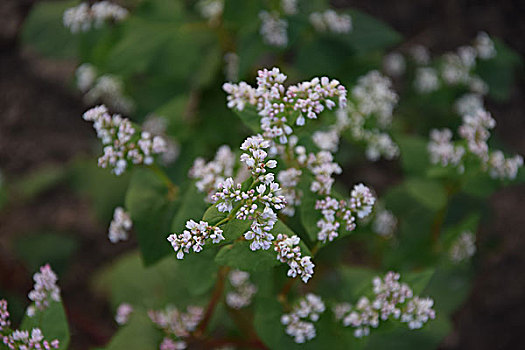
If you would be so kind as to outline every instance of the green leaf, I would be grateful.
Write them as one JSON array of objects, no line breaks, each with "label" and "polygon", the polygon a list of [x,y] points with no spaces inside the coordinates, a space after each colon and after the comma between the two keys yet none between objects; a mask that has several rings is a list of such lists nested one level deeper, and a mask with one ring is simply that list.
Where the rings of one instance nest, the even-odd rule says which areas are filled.
[{"label": "green leaf", "polygon": [[14,251],[18,257],[23,261],[29,270],[36,270],[40,266],[49,263],[58,274],[61,274],[67,270],[71,257],[77,250],[79,246],[78,238],[73,235],[66,235],[53,232],[40,232],[38,233],[31,233],[17,237],[14,243]]},{"label": "green leaf", "polygon": [[157,349],[162,340],[162,333],[158,330],[156,328],[147,315],[145,310],[139,309],[135,309],[130,318],[127,324],[119,329],[105,349],[106,350],[119,350],[123,349],[130,350]]},{"label": "green leaf", "polygon": [[250,242],[246,241],[239,241],[222,247],[215,258],[215,262],[220,265],[224,265],[239,269],[246,271],[255,271],[270,268],[280,264],[273,249],[252,251],[250,248]]},{"label": "green leaf", "polygon": [[243,28],[249,25],[258,19],[258,15],[260,11],[263,7],[262,1],[258,0],[252,0],[248,1],[244,0],[227,0],[224,5],[223,20],[227,26],[232,26],[236,28]]},{"label": "green leaf", "polygon": [[[422,329],[416,330],[411,330],[404,324],[400,323],[390,324],[389,327],[381,326],[377,329],[372,329],[370,333],[368,343],[366,349],[375,350],[390,350],[433,349],[437,348],[447,334],[449,334],[452,328],[451,323],[446,316],[438,313],[435,319],[428,322]],[[387,321],[390,323],[394,321]]]},{"label": "green leaf", "polygon": [[410,195],[420,203],[432,210],[438,210],[442,208],[446,205],[447,199],[447,193],[444,187],[440,183],[430,180],[419,178],[410,178],[405,181],[405,185]]},{"label": "green leaf", "polygon": [[300,214],[301,222],[309,237],[312,241],[316,242],[319,230],[317,226],[317,222],[322,218],[322,213],[318,210],[315,209],[316,201],[320,198],[310,191],[305,191],[299,208]]},{"label": "green leaf", "polygon": [[30,46],[38,51],[39,53],[49,57],[58,58],[72,58],[76,56],[79,39],[79,35],[72,34],[68,29],[64,27],[62,18],[65,10],[78,4],[78,1],[61,1],[59,2],[41,2],[34,4],[30,13],[24,23],[21,38],[23,43]]},{"label": "green leaf", "polygon": [[414,295],[420,295],[427,286],[435,272],[435,269],[429,269],[419,272],[414,272],[406,273],[402,275],[402,282],[407,283],[409,287],[413,290]]},{"label": "green leaf", "polygon": [[30,331],[34,328],[40,328],[46,340],[50,341],[56,339],[58,339],[60,343],[59,349],[68,349],[69,339],[70,341],[69,330],[66,315],[62,303],[60,302],[51,301],[49,307],[42,311],[37,310],[36,314],[32,318],[26,315],[22,321],[20,328]]},{"label": "green leaf", "polygon": [[428,140],[419,136],[396,135],[395,140],[400,147],[401,163],[404,171],[409,174],[423,174],[429,165],[429,157],[427,147]]},{"label": "green leaf", "polygon": [[186,222],[191,219],[198,221],[206,210],[207,204],[204,199],[204,195],[198,191],[194,183],[188,184],[188,186],[184,195],[181,200],[181,203],[173,220],[171,227],[171,231],[175,233],[180,233],[184,230]]},{"label": "green leaf", "polygon": [[223,231],[223,235],[225,239],[224,243],[227,243],[235,241],[237,239],[250,229],[251,221],[249,220],[241,220],[234,218],[227,223],[221,226],[221,228]]},{"label": "green leaf", "polygon": [[371,290],[373,278],[380,275],[378,272],[368,268],[344,266],[341,266],[338,270],[341,280],[341,287],[339,298],[350,303],[356,303],[360,296],[367,294],[367,291]]},{"label": "green leaf", "polygon": [[144,261],[145,265],[153,264],[172,251],[170,246],[166,239],[170,232],[172,216],[174,209],[174,202],[168,199],[168,189],[162,181],[158,178],[154,172],[148,169],[135,169],[130,182],[125,201],[126,207],[130,213],[133,223],[133,229],[137,236],[140,248]]},{"label": "green leaf", "polygon": [[384,50],[397,44],[402,40],[402,36],[386,24],[358,10],[350,10],[349,12],[351,16],[353,29],[350,33],[345,35],[345,41],[355,50],[360,53],[376,50]]},{"label": "green leaf", "polygon": [[508,100],[516,79],[516,70],[521,64],[520,56],[518,54],[499,39],[494,39],[495,46],[497,54],[494,58],[487,60],[478,60],[477,63],[476,71],[480,76],[489,86],[489,96],[498,101],[503,101]]},{"label": "green leaf", "polygon": [[244,124],[250,128],[253,132],[257,133],[261,131],[260,122],[261,117],[257,114],[255,107],[251,106],[245,106],[245,108],[241,111],[239,111],[235,109],[234,111],[239,117]]},{"label": "green leaf", "polygon": [[211,226],[215,225],[219,222],[227,217],[228,213],[220,212],[218,210],[216,206],[217,205],[211,205],[205,212],[203,216],[202,220],[208,222]]}]

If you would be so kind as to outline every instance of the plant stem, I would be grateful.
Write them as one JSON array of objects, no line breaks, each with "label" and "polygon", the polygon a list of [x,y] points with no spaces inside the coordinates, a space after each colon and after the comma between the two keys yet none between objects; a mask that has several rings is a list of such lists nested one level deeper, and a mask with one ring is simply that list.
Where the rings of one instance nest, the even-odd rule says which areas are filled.
[{"label": "plant stem", "polygon": [[223,266],[219,270],[213,293],[207,306],[202,320],[194,334],[197,338],[198,337],[203,334],[212,317],[216,307],[219,302],[224,290],[225,280],[227,274],[230,269],[231,268]]},{"label": "plant stem", "polygon": [[147,167],[152,170],[166,186],[168,189],[168,198],[172,201],[174,201],[177,197],[179,191],[179,187],[173,183],[166,173],[156,164],[152,164]]}]

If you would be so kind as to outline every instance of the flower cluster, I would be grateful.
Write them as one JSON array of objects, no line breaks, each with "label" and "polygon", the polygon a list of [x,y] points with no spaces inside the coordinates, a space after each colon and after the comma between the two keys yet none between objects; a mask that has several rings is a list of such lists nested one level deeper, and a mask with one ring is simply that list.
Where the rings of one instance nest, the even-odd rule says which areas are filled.
[{"label": "flower cluster", "polygon": [[[331,137],[335,145],[335,133],[339,135],[349,128],[351,138],[358,142],[363,142],[366,146],[366,154],[367,158],[373,161],[378,160],[381,156],[391,160],[399,154],[399,148],[385,131],[390,127],[392,122],[393,110],[398,100],[398,96],[392,88],[392,83],[389,78],[382,75],[377,71],[372,71],[359,79],[357,84],[352,90],[352,94],[347,109],[341,109],[337,111],[337,123],[333,127],[334,135]],[[370,120],[373,120],[375,125],[371,126]]]},{"label": "flower cluster", "polygon": [[208,19],[209,25],[213,26],[217,25],[222,15],[224,8],[224,0],[198,0],[197,7],[202,17]]},{"label": "flower cluster", "polygon": [[130,113],[134,107],[133,101],[124,94],[124,87],[122,81],[116,76],[109,74],[98,76],[97,71],[94,66],[88,63],[84,63],[78,67],[75,73],[77,86],[80,91],[84,93],[84,100],[89,106],[99,102],[106,104],[112,109],[124,113]]},{"label": "flower cluster", "polygon": [[104,22],[115,21],[115,22],[124,20],[128,15],[128,11],[121,7],[108,1],[101,1],[95,3],[90,6],[89,4],[84,2],[75,7],[70,8],[65,11],[63,15],[63,23],[65,27],[69,28],[72,33],[85,32],[89,30],[93,27],[97,28],[101,27]]},{"label": "flower cluster", "polygon": [[309,18],[310,22],[315,29],[319,32],[324,32],[329,31],[334,33],[343,34],[349,33],[352,29],[352,22],[351,17],[347,14],[339,14],[335,11],[330,9],[323,12],[314,12],[310,14]]},{"label": "flower cluster", "polygon": [[461,145],[456,145],[452,140],[452,132],[448,129],[443,129],[442,131],[432,130],[430,136],[430,141],[428,147],[431,162],[435,164],[439,163],[443,166],[451,165],[459,167],[460,172],[464,171],[463,159],[468,154],[472,155],[480,161],[482,169],[488,172],[491,177],[501,179],[514,179],[517,175],[518,170],[523,164],[523,158],[519,155],[507,159],[502,152],[498,150],[491,151],[488,146],[487,142],[490,137],[490,130],[495,127],[495,120],[491,117],[490,113],[483,109],[478,109],[474,112],[463,116],[463,124],[459,127],[458,132],[461,137],[467,145],[466,148]]},{"label": "flower cluster", "polygon": [[163,341],[160,346],[160,350],[177,350],[186,349],[187,345],[184,339],[189,336],[192,331],[194,331],[202,319],[205,311],[200,307],[192,306],[187,307],[186,313],[179,311],[176,307],[168,306],[163,310],[156,311],[151,309],[148,314],[152,322],[156,324],[159,328],[163,330],[165,334]]},{"label": "flower cluster", "polygon": [[298,11],[298,0],[281,0],[281,6],[284,13],[288,15],[293,15],[297,13]]},{"label": "flower cluster", "polygon": [[475,113],[479,110],[484,110],[484,104],[483,99],[481,95],[476,93],[467,93],[460,97],[455,103],[454,107],[457,113],[462,116],[465,115],[470,115]]},{"label": "flower cluster", "polygon": [[301,203],[302,192],[297,188],[302,172],[301,170],[294,168],[290,168],[279,172],[277,178],[280,184],[282,189],[280,193],[285,199],[286,206],[281,212],[285,215],[294,216],[295,212],[295,207]]},{"label": "flower cluster", "polygon": [[288,43],[288,35],[287,33],[288,23],[286,20],[279,17],[278,13],[270,13],[266,11],[260,11],[259,16],[262,22],[260,29],[260,33],[265,43],[271,46],[282,47],[286,47]]},{"label": "flower cluster", "polygon": [[429,67],[418,67],[415,73],[414,87],[416,91],[422,94],[426,94],[435,91],[440,87],[440,83],[438,73],[435,68]]},{"label": "flower cluster", "polygon": [[162,137],[156,136],[152,137],[151,133],[145,132],[139,133],[128,118],[124,118],[117,114],[111,116],[104,104],[91,109],[84,113],[83,119],[92,122],[99,138],[104,146],[104,153],[98,160],[99,166],[103,168],[111,167],[114,174],[121,175],[126,169],[129,163],[151,165],[153,162],[155,154],[161,154],[166,151],[166,142]]},{"label": "flower cluster", "polygon": [[388,237],[393,235],[397,226],[398,220],[391,211],[385,209],[381,209],[376,212],[374,220],[372,224],[372,230],[377,234],[381,236]]},{"label": "flower cluster", "polygon": [[258,70],[257,88],[252,87],[244,82],[237,84],[227,83],[223,85],[224,91],[228,93],[228,107],[242,111],[246,105],[253,105],[261,117],[261,127],[263,131],[263,136],[268,139],[279,139],[280,143],[284,144],[288,142],[288,137],[294,131],[290,125],[293,121],[288,119],[292,115],[297,116],[295,123],[300,126],[305,124],[305,116],[310,119],[316,119],[325,108],[332,109],[336,106],[336,99],[340,107],[346,106],[346,89],[336,80],[331,80],[326,77],[317,78],[285,88],[284,83],[287,77],[276,67],[271,70]]},{"label": "flower cluster", "polygon": [[246,165],[251,172],[253,177],[258,180],[269,184],[273,179],[273,174],[269,178],[264,175],[266,172],[266,168],[274,169],[277,165],[277,163],[274,159],[266,161],[265,160],[269,154],[264,149],[270,148],[270,141],[264,139],[261,135],[257,135],[248,138],[243,142],[240,148],[245,152],[240,156],[240,161]]},{"label": "flower cluster", "polygon": [[335,181],[333,177],[334,174],[341,174],[342,170],[338,163],[334,162],[332,153],[325,151],[321,151],[316,154],[312,153],[306,155],[306,149],[302,146],[297,146],[295,149],[297,155],[297,159],[300,165],[308,168],[315,177],[310,186],[310,190],[315,193],[324,194],[330,194],[332,186]]},{"label": "flower cluster", "polygon": [[375,198],[369,188],[361,184],[355,185],[350,195],[350,199],[337,201],[337,200],[329,196],[317,201],[315,208],[321,211],[323,217],[317,222],[317,226],[320,230],[318,233],[318,240],[323,242],[332,241],[339,236],[339,228],[343,222],[347,231],[352,231],[356,228],[355,216],[362,219],[368,216],[371,212],[375,202]]},{"label": "flower cluster", "polygon": [[172,138],[167,135],[167,129],[168,123],[165,117],[154,115],[156,114],[148,114],[145,119],[142,126],[143,130],[149,133],[154,137],[157,136],[163,138],[166,144],[166,150],[160,155],[160,159],[161,163],[165,165],[169,165],[173,163],[178,157],[180,151],[178,143]]},{"label": "flower cluster", "polygon": [[319,296],[309,293],[303,298],[294,307],[290,313],[284,314],[281,318],[281,323],[286,326],[286,334],[287,334],[293,337],[296,343],[304,343],[309,340],[313,339],[316,335],[315,327],[313,322],[317,322],[320,316],[325,310],[325,304]]},{"label": "flower cluster", "polygon": [[403,75],[406,69],[406,61],[404,57],[401,53],[397,52],[392,52],[388,54],[383,58],[383,69],[385,73],[389,76],[394,78],[399,77]]},{"label": "flower cluster", "polygon": [[185,253],[189,253],[191,249],[196,253],[202,251],[207,239],[211,239],[215,244],[225,239],[221,232],[223,232],[219,227],[211,226],[206,221],[201,221],[198,223],[192,220],[186,221],[186,230],[180,234],[171,234],[167,239],[171,244],[174,250],[177,254],[177,259],[183,259]]},{"label": "flower cluster", "polygon": [[128,322],[130,317],[134,310],[133,306],[127,303],[123,303],[118,306],[116,313],[115,318],[116,323],[120,326],[124,325]]},{"label": "flower cluster", "polygon": [[18,350],[19,349],[58,349],[60,344],[58,339],[50,341],[45,340],[41,329],[33,327],[31,331],[25,330],[14,330],[9,334],[5,336],[0,329],[0,337],[2,338],[2,342],[6,347],[8,349]]},{"label": "flower cluster", "polygon": [[355,306],[348,303],[337,304],[333,309],[336,319],[346,327],[350,326],[354,328],[354,336],[359,338],[368,335],[371,328],[377,328],[380,322],[390,319],[398,319],[402,322],[408,324],[409,329],[416,329],[420,328],[429,320],[435,318],[435,312],[432,308],[433,304],[433,300],[429,298],[422,298],[413,295],[413,291],[407,284],[399,282],[400,275],[393,272],[388,272],[384,278],[376,277],[373,280],[373,287],[374,299],[371,300],[364,296],[360,298]]},{"label": "flower cluster", "polygon": [[195,185],[199,191],[207,194],[207,201],[212,202],[211,196],[218,190],[220,184],[224,182],[227,177],[231,177],[233,174],[233,170],[235,162],[235,156],[228,145],[222,145],[217,151],[214,160],[207,163],[203,158],[197,158],[189,172],[189,177],[197,180]]},{"label": "flower cluster", "polygon": [[51,301],[59,302],[61,300],[60,295],[60,290],[56,283],[57,281],[57,277],[48,264],[40,267],[40,272],[35,273],[33,277],[35,283],[33,289],[28,293],[28,298],[35,303],[27,308],[27,314],[29,317],[33,317],[37,311],[42,311],[49,307]]},{"label": "flower cluster", "polygon": [[453,243],[451,247],[449,252],[450,258],[453,262],[458,263],[464,261],[468,259],[474,255],[476,251],[475,240],[475,236],[472,232],[468,231],[464,231]]},{"label": "flower cluster", "polygon": [[277,238],[274,244],[274,249],[277,253],[277,258],[280,262],[288,264],[290,268],[287,274],[290,277],[294,278],[299,275],[305,284],[313,275],[315,265],[311,261],[311,256],[302,256],[301,250],[299,246],[300,238],[295,235],[291,237],[284,234],[278,234]]},{"label": "flower cluster", "polygon": [[486,33],[480,32],[474,41],[472,46],[461,46],[454,52],[450,52],[443,55],[437,69],[429,66],[430,60],[430,56],[427,49],[421,46],[415,47],[412,55],[417,64],[423,66],[417,68],[414,83],[415,90],[420,93],[424,94],[432,92],[438,89],[442,84],[451,85],[463,85],[468,87],[470,91],[480,94],[486,94],[488,91],[488,86],[481,78],[474,73],[474,69],[478,60],[485,60],[493,58],[496,54],[495,45]]},{"label": "flower cluster", "polygon": [[257,291],[257,287],[253,284],[249,282],[250,274],[244,271],[234,270],[229,273],[228,278],[230,283],[233,288],[233,291],[231,291],[226,294],[226,304],[230,307],[236,309],[240,309],[250,305],[254,296]]},{"label": "flower cluster", "polygon": [[433,129],[430,134],[430,140],[427,147],[430,154],[430,159],[433,164],[440,164],[444,166],[450,165],[457,166],[459,165],[466,150],[460,145],[455,145],[452,141],[452,132],[448,129],[439,130]]},{"label": "flower cluster", "polygon": [[132,227],[132,222],[129,214],[121,207],[117,207],[114,212],[113,219],[110,224],[109,229],[108,238],[112,243],[116,243],[120,241],[128,240],[128,234]]}]

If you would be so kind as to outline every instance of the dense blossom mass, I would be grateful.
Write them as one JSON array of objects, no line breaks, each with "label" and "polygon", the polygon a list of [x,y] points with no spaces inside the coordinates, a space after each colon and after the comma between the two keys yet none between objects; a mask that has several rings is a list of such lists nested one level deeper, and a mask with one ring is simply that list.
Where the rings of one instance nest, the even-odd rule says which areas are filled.
[{"label": "dense blossom mass", "polygon": [[303,256],[299,246],[300,238],[295,235],[291,237],[284,234],[278,234],[275,242],[274,249],[277,253],[277,259],[283,263],[289,264],[288,276],[294,278],[298,275],[306,284],[313,274],[315,266],[311,260],[311,256]]},{"label": "dense blossom mass", "polygon": [[352,22],[351,17],[347,14],[339,14],[335,11],[330,9],[323,12],[314,12],[310,14],[309,18],[310,22],[315,29],[320,32],[324,32],[329,31],[335,33],[343,34],[348,33],[352,30]]},{"label": "dense blossom mass", "polygon": [[128,16],[128,11],[116,4],[114,4],[108,1],[99,1],[101,2],[96,2],[91,5],[89,3],[83,2],[77,6],[68,9],[64,12],[63,21],[65,27],[69,28],[72,33],[85,32],[91,29],[92,27],[97,28],[101,27],[104,22],[115,21],[115,22],[123,20]]},{"label": "dense blossom mass", "polygon": [[331,80],[327,77],[317,78],[287,87],[283,85],[287,78],[277,67],[270,70],[265,69],[258,71],[257,88],[252,87],[244,82],[238,84],[226,83],[222,87],[228,94],[228,107],[242,111],[248,105],[254,106],[261,118],[260,122],[264,137],[271,140],[276,139],[283,144],[287,143],[289,135],[293,132],[292,125],[294,121],[290,117],[295,116],[295,124],[301,126],[305,124],[305,118],[316,119],[325,108],[332,109],[337,105],[336,100],[340,108],[346,106],[346,89],[336,80]]},{"label": "dense blossom mass", "polygon": [[476,251],[475,240],[475,236],[472,232],[468,231],[464,231],[453,243],[451,247],[449,252],[450,258],[454,263],[459,263],[463,261],[467,260],[474,255]]},{"label": "dense blossom mass", "polygon": [[51,302],[58,302],[61,300],[60,295],[60,290],[56,283],[58,278],[49,265],[47,264],[40,268],[39,272],[35,273],[33,277],[35,283],[33,289],[28,293],[28,298],[34,302],[34,303],[27,308],[27,315],[31,317],[35,315],[38,311],[42,311],[49,307]]},{"label": "dense blossom mass", "polygon": [[249,306],[251,303],[253,298],[257,291],[257,287],[249,281],[250,274],[244,271],[236,270],[232,270],[228,275],[228,279],[232,287],[232,291],[227,293],[225,301],[228,306],[234,309],[240,309]]},{"label": "dense blossom mass", "polygon": [[511,157],[507,157],[499,150],[491,150],[488,144],[490,136],[490,130],[494,128],[496,124],[490,113],[480,108],[474,111],[467,109],[468,114],[463,115],[463,123],[458,129],[458,133],[462,140],[458,142],[452,141],[452,131],[448,129],[438,130],[432,130],[430,136],[430,141],[428,147],[431,162],[443,166],[451,165],[458,168],[461,173],[465,170],[464,162],[466,157],[470,157],[476,159],[481,165],[481,169],[487,172],[491,177],[499,179],[514,179],[517,175],[519,169],[523,164],[523,157],[519,155]]},{"label": "dense blossom mass", "polygon": [[432,308],[433,304],[433,300],[429,298],[422,298],[413,295],[413,291],[407,284],[399,282],[400,275],[393,272],[389,272],[382,278],[376,276],[373,280],[373,287],[374,299],[370,300],[367,296],[360,297],[355,306],[348,303],[337,304],[333,309],[336,319],[342,322],[345,327],[350,327],[354,328],[354,336],[359,338],[370,334],[370,328],[377,328],[381,322],[391,319],[395,319],[407,324],[410,329],[416,329],[420,328],[431,319],[435,319],[435,312]]},{"label": "dense blossom mass", "polygon": [[166,142],[161,136],[153,136],[148,132],[139,130],[132,124],[130,120],[117,114],[110,115],[104,104],[91,109],[84,113],[83,119],[87,121],[93,122],[93,126],[104,147],[104,154],[97,160],[100,167],[105,168],[110,167],[115,175],[120,175],[127,169],[130,164],[138,165],[140,164],[149,165],[153,164],[154,159],[154,155],[161,154],[166,151]]},{"label": "dense blossom mass", "polygon": [[110,224],[109,229],[108,238],[112,243],[116,243],[120,241],[123,241],[128,239],[129,232],[132,227],[132,223],[130,215],[121,207],[117,207],[114,212],[113,219]]},{"label": "dense blossom mass", "polygon": [[313,339],[316,335],[316,331],[314,323],[318,321],[320,316],[325,310],[325,305],[321,298],[315,294],[309,293],[296,304],[290,313],[284,314],[281,318],[281,323],[286,326],[286,334],[287,334],[293,337],[296,343],[304,343],[309,340]]},{"label": "dense blossom mass", "polygon": [[179,311],[175,306],[168,306],[162,310],[150,310],[148,314],[152,322],[166,334],[160,346],[160,350],[182,350],[187,348],[187,343],[183,340],[188,337],[196,328],[201,321],[204,315],[204,311],[201,307],[193,306],[188,306],[186,312]]},{"label": "dense blossom mass", "polygon": [[315,208],[322,213],[322,218],[317,222],[317,226],[320,230],[318,233],[318,240],[322,242],[332,241],[339,236],[339,229],[342,223],[347,231],[353,231],[356,226],[356,216],[361,219],[367,217],[371,212],[375,202],[375,198],[370,189],[362,184],[358,184],[352,189],[349,200],[337,200],[329,196],[317,201]]}]

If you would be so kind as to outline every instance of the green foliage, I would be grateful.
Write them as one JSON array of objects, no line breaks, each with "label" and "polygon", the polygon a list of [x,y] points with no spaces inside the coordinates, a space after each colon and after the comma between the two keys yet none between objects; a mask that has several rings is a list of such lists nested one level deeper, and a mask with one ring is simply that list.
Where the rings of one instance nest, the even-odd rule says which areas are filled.
[{"label": "green foliage", "polygon": [[136,169],[133,174],[126,195],[125,206],[130,213],[133,223],[134,230],[136,234],[145,265],[153,264],[172,251],[166,240],[170,232],[172,219],[175,207],[175,202],[170,198],[168,189],[165,184],[156,176],[154,172],[148,169]]},{"label": "green foliage", "polygon": [[79,42],[79,37],[71,34],[68,29],[63,26],[62,17],[65,10],[77,4],[77,0],[72,1],[50,2],[41,2],[34,5],[25,23],[22,33],[22,42],[29,44],[40,53],[49,57],[58,58],[74,58],[77,54],[77,49]]},{"label": "green foliage", "polygon": [[[111,74],[121,79],[136,108],[130,117],[137,123],[152,111],[168,121],[166,134],[179,142],[181,155],[175,163],[165,167],[136,167],[119,178],[95,166],[94,159],[76,161],[66,168],[46,168],[13,183],[13,193],[24,199],[32,199],[59,184],[67,183],[91,202],[100,223],[108,224],[115,207],[124,205],[131,215],[140,253],[125,255],[100,271],[92,283],[95,290],[108,297],[113,308],[126,301],[136,308],[128,324],[119,330],[105,349],[157,349],[163,336],[147,317],[147,311],[171,304],[181,308],[190,305],[205,306],[224,285],[226,293],[234,288],[224,275],[225,267],[249,272],[258,289],[253,307],[236,311],[225,305],[222,293],[207,329],[195,333],[198,342],[218,336],[260,341],[272,349],[436,349],[451,329],[450,317],[468,295],[474,270],[468,263],[452,265],[447,254],[452,243],[465,229],[475,232],[484,213],[484,200],[502,185],[490,177],[479,164],[467,159],[465,172],[430,164],[427,146],[430,129],[446,127],[456,130],[461,121],[452,104],[467,90],[464,85],[442,87],[426,95],[416,93],[411,85],[399,88],[400,100],[394,120],[392,137],[400,149],[400,159],[393,161],[394,181],[378,181],[381,203],[397,217],[397,230],[391,239],[372,234],[374,223],[357,220],[359,228],[353,233],[342,233],[335,244],[321,244],[317,240],[322,213],[314,208],[316,201],[324,197],[310,192],[306,174],[297,188],[303,193],[295,217],[280,217],[270,233],[301,237],[300,250],[316,264],[315,275],[306,287],[286,276],[287,266],[276,259],[274,249],[251,251],[243,234],[250,229],[251,220],[241,220],[210,205],[186,175],[198,155],[210,160],[218,145],[226,144],[235,149],[247,135],[261,133],[260,116],[252,105],[234,113],[226,107],[224,84],[224,54],[234,51],[238,56],[239,79],[252,82],[257,68],[278,66],[289,72],[290,83],[325,75],[338,79],[351,91],[359,77],[374,69],[381,69],[385,52],[401,44],[402,36],[383,22],[353,8],[343,12],[351,16],[353,29],[350,33],[316,32],[310,22],[309,13],[329,9],[327,0],[301,1],[298,14],[284,15],[280,1],[225,0],[221,19],[211,24],[197,12],[196,1],[145,0],[124,2],[131,15],[121,23],[110,22],[88,32],[72,35],[62,25],[62,13],[78,1],[36,3],[25,24],[21,41],[47,57],[72,59],[94,65],[100,75]],[[399,273],[416,295],[433,297],[437,318],[420,330],[412,331],[396,320],[374,330],[364,339],[354,338],[353,329],[334,322],[330,303],[344,301],[355,304],[361,295],[371,295],[372,279],[391,269]],[[77,241],[60,233],[38,232],[17,239],[14,252],[32,269],[47,261],[62,272],[77,248]],[[489,86],[489,97],[499,102],[509,98],[520,62],[518,54],[497,39],[495,58],[478,62],[472,74],[479,75]],[[291,310],[297,297],[310,291],[321,294],[328,308],[315,323],[317,337],[299,346],[285,332],[280,317]],[[166,238],[171,233],[182,234],[187,220],[202,220],[221,227],[225,240],[216,245],[207,241],[200,253],[191,252],[178,261]],[[270,47],[261,38],[259,11],[274,11],[287,20],[288,46],[283,48]],[[348,193],[347,184],[373,168],[364,164],[361,148],[341,143],[335,159],[354,173],[333,186],[341,193]],[[59,337],[63,349],[67,348],[69,336],[62,304],[55,303],[41,316],[41,327],[47,338]],[[302,128],[294,127],[299,112],[290,112],[287,121],[308,151],[320,151],[311,139],[314,130],[328,131],[337,119],[333,110]],[[398,82],[413,84],[413,62],[408,61],[406,77]],[[349,128],[341,136],[356,144]],[[24,318],[23,327],[32,327],[35,319]],[[243,183],[242,190],[253,187],[251,178]],[[279,161],[277,172],[292,165]],[[332,198],[346,198],[333,191]],[[380,183],[394,184],[383,190]],[[437,67],[440,57],[430,64]]]},{"label": "green foliage", "polygon": [[[144,310],[138,309],[133,312],[127,324],[122,327],[112,338],[109,344],[105,348],[105,350],[116,350],[125,349],[134,350],[155,349],[162,340],[161,334],[155,327]],[[140,337],[135,336],[140,333]]]}]

